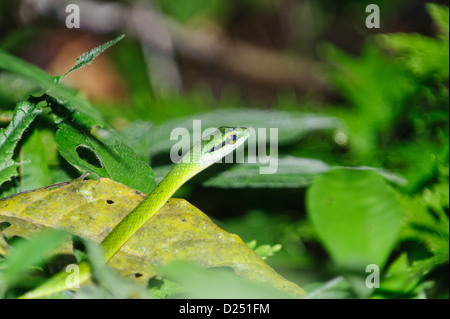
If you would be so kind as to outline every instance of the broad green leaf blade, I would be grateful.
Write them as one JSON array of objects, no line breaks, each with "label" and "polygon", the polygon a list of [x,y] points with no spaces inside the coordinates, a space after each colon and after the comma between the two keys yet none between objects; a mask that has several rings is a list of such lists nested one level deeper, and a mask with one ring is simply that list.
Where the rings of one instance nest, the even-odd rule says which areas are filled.
[{"label": "broad green leaf blade", "polygon": [[140,121],[134,121],[123,130],[120,133],[123,138],[124,142],[126,142],[128,146],[132,148],[134,152],[140,156],[142,160],[148,161],[151,147],[151,138],[149,138],[152,134],[152,125],[150,122]]},{"label": "broad green leaf blade", "polygon": [[21,191],[26,191],[42,187],[51,184],[52,179],[48,159],[49,155],[43,137],[42,130],[35,129],[22,146],[21,150],[23,159],[26,162],[23,167],[23,175],[21,177]]},{"label": "broad green leaf blade", "polygon": [[[295,284],[284,279],[271,268],[237,236],[226,232],[215,225],[206,215],[184,200],[172,199],[133,236],[112,259],[109,264],[127,278],[132,278],[144,283],[157,274],[155,267],[165,265],[175,260],[187,260],[205,267],[230,267],[239,275],[254,281],[263,282],[297,297],[304,297],[304,291]],[[76,180],[58,189],[39,189],[31,192],[23,193],[0,200],[0,222],[6,221],[12,225],[3,231],[8,236],[18,235],[24,237],[38,230],[55,227],[94,241],[99,242],[112,230],[115,225],[143,199],[145,195],[123,185],[104,178],[97,180]]]},{"label": "broad green leaf blade", "polygon": [[[280,159],[271,158],[271,164],[238,164],[225,171],[220,173],[204,182],[203,185],[208,187],[225,188],[294,188],[305,187],[311,184],[313,178],[317,175],[328,171],[331,167],[319,160],[288,156]],[[275,165],[276,162],[277,168],[276,173],[272,174],[260,174],[260,167],[268,167],[268,165]]]},{"label": "broad green leaf blade", "polygon": [[66,76],[70,73],[74,71],[87,65],[91,64],[94,59],[103,52],[124,38],[124,33],[116,38],[101,45],[85,53],[78,57],[76,61],[74,66],[62,76],[59,76],[54,78],[57,83],[60,83],[63,79]]},{"label": "broad green leaf blade", "polygon": [[[213,176],[202,183],[204,187],[227,188],[301,188],[309,186],[317,175],[327,172],[333,168],[327,164],[317,159],[301,158],[290,156],[277,158],[268,158],[268,162],[264,164],[258,163],[249,163],[248,157],[243,164],[237,164],[228,169]],[[373,171],[382,176],[387,180],[393,183],[403,186],[407,183],[405,179],[391,172],[382,169],[370,167],[347,167],[348,169]],[[173,165],[168,165],[154,168],[156,181],[158,182],[169,172]],[[270,165],[278,167],[274,174],[261,174],[261,169]]]},{"label": "broad green leaf blade", "polygon": [[[265,129],[265,134],[258,137],[265,137],[267,143],[275,142],[275,136],[271,136],[270,128],[278,129],[278,134],[276,141],[280,145],[296,141],[308,134],[314,131],[336,129],[343,125],[336,118],[298,112],[271,111],[251,109],[221,109],[207,113],[199,114],[181,119],[172,120],[160,125],[156,126],[152,129],[151,144],[151,153],[155,154],[163,152],[168,152],[176,142],[170,140],[171,133],[176,128],[187,129],[191,135],[191,146],[193,142],[193,120],[201,120],[201,128],[200,135],[207,128],[224,126],[252,128],[256,130],[261,129]],[[250,139],[257,137],[251,135]]]},{"label": "broad green leaf blade", "polygon": [[363,171],[343,169],[335,169],[316,178],[307,193],[307,208],[309,217],[322,242],[336,264],[344,269],[353,270],[363,274],[367,265],[375,264],[382,270],[396,242],[400,227],[402,213],[400,204],[393,190],[382,177],[371,171]]},{"label": "broad green leaf blade", "polygon": [[20,103],[16,106],[12,120],[8,126],[4,129],[0,129],[0,185],[14,176],[18,176],[17,169],[17,163],[12,159],[16,145],[21,138],[23,133],[41,111],[34,103],[27,101]]},{"label": "broad green leaf blade", "polygon": [[18,101],[22,101],[26,100],[29,96],[37,92],[41,92],[40,86],[24,77],[13,73],[4,71],[0,71],[0,103],[4,105],[15,105]]},{"label": "broad green leaf blade", "polygon": [[26,241],[21,241],[15,245],[3,263],[3,272],[0,277],[0,281],[4,281],[8,284],[11,285],[18,282],[23,281],[23,275],[32,269],[32,267],[41,266],[44,262],[58,246],[62,244],[63,241],[68,239],[68,234],[60,231],[53,230],[35,236]]},{"label": "broad green leaf blade", "polygon": [[56,139],[60,153],[68,162],[82,172],[92,172],[101,177],[108,177],[118,182],[143,192],[150,192],[156,185],[153,173],[149,165],[144,162],[127,146],[118,140],[114,140],[110,143],[106,144],[96,138],[86,131],[79,127],[75,127],[71,124],[63,122],[58,125],[59,129],[56,134]]}]

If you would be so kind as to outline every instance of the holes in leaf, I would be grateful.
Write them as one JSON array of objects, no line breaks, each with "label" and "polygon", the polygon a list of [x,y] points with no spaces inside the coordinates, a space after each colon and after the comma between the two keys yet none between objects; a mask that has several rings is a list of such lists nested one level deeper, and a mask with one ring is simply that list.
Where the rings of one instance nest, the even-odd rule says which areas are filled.
[{"label": "holes in leaf", "polygon": [[9,227],[10,226],[12,225],[8,222],[1,222],[0,225],[0,231],[2,231]]},{"label": "holes in leaf", "polygon": [[96,152],[89,147],[84,145],[79,145],[76,149],[77,155],[78,153],[79,158],[83,160],[92,166],[96,168],[101,168],[103,167],[101,162]]},{"label": "holes in leaf", "polygon": [[108,203],[106,204],[112,204],[116,203],[112,200],[108,199],[106,202]]},{"label": "holes in leaf", "polygon": [[143,276],[143,274],[139,273],[135,273],[134,276],[135,278],[139,278]]}]

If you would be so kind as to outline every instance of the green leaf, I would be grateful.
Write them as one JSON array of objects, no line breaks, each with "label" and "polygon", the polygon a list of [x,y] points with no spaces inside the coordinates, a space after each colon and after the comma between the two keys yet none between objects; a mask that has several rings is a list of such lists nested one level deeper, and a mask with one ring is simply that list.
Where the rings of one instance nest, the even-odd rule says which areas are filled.
[{"label": "green leaf", "polygon": [[176,128],[186,128],[193,139],[193,120],[200,120],[202,131],[208,128],[224,126],[243,127],[258,129],[265,129],[265,135],[255,136],[249,138],[260,138],[264,136],[267,143],[274,142],[274,136],[271,136],[270,128],[278,129],[278,137],[276,140],[279,145],[290,143],[297,141],[306,135],[315,131],[335,129],[341,127],[342,123],[335,118],[298,112],[271,111],[252,109],[220,109],[212,112],[193,115],[185,118],[168,121],[160,125],[155,126],[152,131],[151,142],[151,151],[152,155],[164,152],[168,152],[175,143],[169,140],[172,131]]},{"label": "green leaf", "polygon": [[151,147],[150,138],[148,137],[152,136],[152,124],[149,122],[139,120],[131,123],[123,130],[120,133],[128,146],[132,148],[134,152],[140,156],[143,161],[149,161],[149,156]]},{"label": "green leaf", "polygon": [[431,271],[438,266],[443,265],[449,262],[449,247],[447,244],[447,250],[444,250],[429,258],[414,261],[411,267],[411,273],[415,274],[426,275]]},{"label": "green leaf", "polygon": [[218,268],[206,269],[184,262],[176,262],[162,268],[165,277],[181,285],[182,293],[177,297],[192,299],[200,298],[217,299],[224,299],[228,298],[241,299],[290,299],[293,297],[286,293],[268,285],[246,280],[238,276],[228,268]]},{"label": "green leaf", "polygon": [[9,72],[4,71],[0,71],[0,103],[4,104],[4,106],[11,105],[15,105],[19,101],[23,101],[27,99],[31,94],[41,91],[40,87],[34,82],[27,79],[20,75]]},{"label": "green leaf", "polygon": [[149,165],[144,162],[127,146],[120,141],[116,139],[109,143],[105,143],[96,138],[81,127],[76,127],[71,123],[62,122],[58,125],[59,129],[56,134],[56,139],[60,153],[67,161],[81,172],[92,172],[102,177],[108,177],[118,182],[143,192],[150,192],[156,185],[152,171]]},{"label": "green leaf", "polygon": [[63,79],[65,77],[70,73],[74,71],[87,65],[91,64],[94,59],[103,52],[124,38],[124,33],[116,38],[97,47],[93,49],[88,52],[84,53],[80,56],[77,59],[74,66],[62,76],[53,77],[54,81],[59,84]]},{"label": "green leaf", "polygon": [[12,158],[14,154],[14,150],[23,133],[32,122],[38,114],[39,114],[43,111],[33,103],[28,101],[18,103],[15,109],[13,118],[8,126],[4,129],[0,129],[0,185],[14,176],[18,176],[17,167],[18,164]]},{"label": "green leaf", "polygon": [[35,129],[24,144],[22,146],[21,150],[23,159],[25,163],[22,170],[23,172],[20,184],[21,184],[20,191],[26,191],[50,185],[52,180],[48,159],[49,161],[49,151],[46,147],[41,130]]},{"label": "green leaf", "polygon": [[396,242],[400,227],[402,212],[397,198],[393,190],[382,177],[371,171],[366,171],[342,169],[332,169],[331,171],[316,178],[307,193],[307,208],[309,217],[321,240],[327,250],[338,267],[363,273],[367,265],[375,264],[382,269]]},{"label": "green leaf", "polygon": [[[311,184],[314,177],[321,173],[327,172],[331,167],[319,160],[302,158],[298,158],[290,156],[285,157],[277,159],[277,170],[275,174],[260,174],[260,167],[267,167],[268,164],[238,164],[225,171],[218,174],[205,181],[203,185],[207,187],[226,188],[290,188],[305,187]],[[271,157],[274,165],[276,159]]]},{"label": "green leaf", "polygon": [[[269,158],[271,164],[256,164],[250,163],[238,164],[210,178],[202,183],[203,186],[221,188],[300,188],[309,186],[317,175],[328,172],[332,167],[317,159],[299,158],[290,156],[279,158]],[[406,181],[401,177],[385,170],[369,167],[349,167],[349,169],[362,170],[371,170],[382,176],[391,182],[401,185],[405,185]],[[268,165],[277,166],[276,172],[272,174],[261,174],[260,168],[267,167]],[[158,174],[166,173],[166,170],[159,169]]]},{"label": "green leaf", "polygon": [[8,285],[12,285],[23,280],[23,275],[32,269],[32,267],[41,266],[50,255],[63,241],[68,239],[68,234],[64,232],[52,230],[38,235],[28,240],[22,240],[15,245],[8,256],[3,263],[4,270],[0,277],[0,281],[5,281]]}]

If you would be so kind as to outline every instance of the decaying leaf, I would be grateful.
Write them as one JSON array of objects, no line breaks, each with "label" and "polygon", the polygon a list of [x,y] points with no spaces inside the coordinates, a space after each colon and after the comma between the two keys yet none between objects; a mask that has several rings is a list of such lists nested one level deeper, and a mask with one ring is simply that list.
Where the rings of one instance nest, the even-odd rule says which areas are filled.
[{"label": "decaying leaf", "polygon": [[[156,274],[155,267],[166,264],[177,259],[187,260],[206,267],[230,267],[241,276],[255,281],[264,282],[298,297],[305,296],[305,291],[282,277],[260,259],[237,235],[228,233],[218,227],[204,213],[183,199],[172,199],[132,237],[108,264],[126,277],[145,282]],[[99,242],[112,230],[114,226],[144,198],[144,194],[106,178],[101,178],[97,180],[86,180],[78,179],[59,188],[51,189],[43,188],[0,199],[0,222],[7,222],[12,225],[3,232],[9,236],[16,235],[25,237],[38,230],[54,227],[68,231],[79,236]]]}]

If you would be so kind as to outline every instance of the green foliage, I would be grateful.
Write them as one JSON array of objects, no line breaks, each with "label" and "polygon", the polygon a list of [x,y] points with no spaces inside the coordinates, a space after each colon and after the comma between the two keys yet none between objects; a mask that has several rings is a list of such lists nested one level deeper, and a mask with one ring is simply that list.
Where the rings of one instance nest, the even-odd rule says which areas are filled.
[{"label": "green foliage", "polygon": [[319,237],[326,247],[337,266],[357,270],[369,264],[376,264],[382,269],[396,241],[400,227],[401,215],[400,205],[393,191],[383,179],[372,172],[344,169],[334,169],[327,173],[318,177],[308,191],[307,204],[309,217],[318,233]]},{"label": "green foliage", "polygon": [[449,75],[449,11],[448,7],[441,6],[429,3],[427,8],[435,23],[439,30],[439,38],[437,39],[417,34],[405,34],[401,33],[397,34],[380,35],[378,38],[382,46],[395,52],[399,53],[403,63],[416,75],[422,77],[428,77],[432,76],[437,78],[442,81],[448,81]]},{"label": "green foliage", "polygon": [[151,168],[143,161],[126,145],[116,139],[111,143],[106,143],[99,140],[83,129],[64,122],[58,125],[58,130],[56,134],[56,139],[60,153],[68,162],[82,172],[92,172],[102,177],[107,177],[148,194],[155,186],[153,175]]},{"label": "green foliage", "polygon": [[[449,52],[448,37],[448,8],[430,4],[427,7],[440,31],[438,39],[416,34],[381,34],[367,40],[360,57],[356,58],[330,45],[322,47],[321,53],[331,64],[327,69],[330,79],[344,97],[349,109],[337,108],[330,112],[343,120],[349,127],[349,143],[356,158],[356,163],[363,162],[370,165],[393,168],[407,178],[409,191],[414,192],[436,175],[439,165],[448,160],[448,113],[449,98],[447,89]],[[382,48],[395,52],[394,57],[385,53]]]},{"label": "green foliage", "polygon": [[46,259],[50,257],[52,252],[65,240],[68,238],[68,234],[60,231],[52,231],[50,232],[42,233],[30,240],[20,240],[12,245],[13,248],[7,258],[2,261],[0,265],[2,272],[0,275],[0,286],[12,286],[18,284],[27,284],[23,279],[25,274],[38,267],[43,265]]},{"label": "green foliage", "polygon": [[282,246],[283,245],[277,244],[272,246],[270,245],[257,245],[257,241],[256,240],[252,240],[251,242],[246,243],[248,247],[252,249],[264,260],[272,256],[277,252],[281,250]]},{"label": "green foliage", "polygon": [[30,125],[37,115],[43,111],[34,103],[26,101],[20,103],[17,105],[13,116],[10,123],[6,129],[0,129],[0,185],[14,176],[17,176],[17,169],[18,163],[13,160],[14,150],[17,144],[25,130]]},{"label": "green foliage", "polygon": [[[273,156],[266,159],[267,163],[252,163],[247,159],[244,164],[238,164],[225,171],[219,173],[203,182],[203,186],[221,188],[298,188],[310,186],[316,176],[329,171],[332,167],[321,161],[316,159],[300,158],[289,156],[275,159]],[[368,167],[359,167],[360,170],[371,170],[376,172],[392,182],[402,185],[406,182],[402,178],[392,173],[381,170]],[[269,174],[261,174],[261,168],[277,165],[276,172]]]},{"label": "green foliage", "polygon": [[260,174],[260,168],[267,167],[276,164],[269,161],[274,161],[274,157],[270,158],[268,163],[262,164],[261,163],[249,164],[248,160],[243,164],[238,164],[225,171],[218,174],[205,181],[203,185],[210,187],[225,188],[296,188],[309,186],[315,176],[329,170],[329,166],[321,161],[313,159],[297,158],[291,156],[277,159],[277,169],[275,174]]},{"label": "green foliage", "polygon": [[[343,169],[334,169],[316,179],[308,191],[307,200],[307,210],[312,223],[325,247],[336,265],[344,271],[354,273],[362,278],[366,277],[365,270],[367,265],[375,264],[382,270],[396,242],[400,227],[402,213],[400,204],[393,191],[384,180],[373,172]],[[354,287],[356,291],[361,291],[361,287]]]},{"label": "green foliage", "polygon": [[348,283],[341,275],[328,281],[324,283],[313,283],[307,286],[306,287],[308,294],[308,299],[343,299],[352,297]]},{"label": "green foliage", "polygon": [[87,240],[83,240],[84,245],[86,248],[86,254],[92,269],[92,277],[98,284],[94,286],[92,285],[82,288],[75,293],[74,299],[122,299],[149,298],[151,297],[148,291],[140,285],[120,276],[115,272],[103,263],[101,251],[97,245]]},{"label": "green foliage", "polygon": [[[368,239],[361,240],[355,233],[364,228],[350,227],[362,217],[384,205],[400,200],[403,219],[398,240],[393,240],[394,226],[387,219],[382,230],[388,236],[391,228],[390,244],[385,243],[379,245],[386,248],[383,265],[396,243],[406,252],[391,263],[385,271],[381,280],[381,287],[373,297],[427,297],[427,291],[435,285],[433,275],[448,266],[448,149],[448,8],[428,3],[427,8],[439,31],[438,37],[434,38],[416,34],[393,34],[377,35],[374,42],[366,42],[361,58],[355,58],[329,45],[323,52],[334,68],[329,69],[330,78],[345,98],[354,114],[342,109],[332,112],[349,124],[350,144],[357,158],[366,162],[396,169],[407,178],[406,193],[400,191],[389,201],[382,198],[383,191],[378,190],[366,195],[352,195],[350,189],[333,192],[334,184],[329,181],[321,186],[326,199],[329,192],[340,198],[347,196],[346,203],[337,200],[348,214],[360,202],[377,196],[381,196],[358,214],[358,218],[343,218],[344,223],[339,224],[330,214],[343,211],[327,210],[328,202],[319,200],[320,195],[315,196],[316,207],[309,204],[309,213],[314,216],[313,223],[314,227],[336,264],[340,260],[345,263],[345,243],[349,248],[353,239],[355,247],[362,242],[370,245]],[[349,226],[349,235],[330,236],[341,229],[338,225]],[[313,184],[309,191],[308,201],[313,201],[312,194],[318,191]],[[345,276],[354,289],[358,280]],[[370,254],[371,249],[365,248],[359,255]],[[377,45],[396,55],[390,56],[381,50]],[[363,187],[368,190],[377,185],[373,180],[372,185]],[[352,179],[342,177],[343,185]],[[335,229],[327,228],[334,220]],[[384,234],[380,234],[375,240],[382,240]],[[318,177],[314,183],[319,182],[323,177]],[[402,132],[407,127],[408,135]],[[381,218],[384,213],[376,213]]]},{"label": "green foliage", "polygon": [[402,53],[402,57],[406,66],[414,73],[419,76],[435,76],[443,80],[448,80],[449,74],[449,44],[448,40],[440,40],[417,34],[392,34],[380,36],[380,41],[382,42],[383,46],[397,52]]},{"label": "green foliage", "polygon": [[355,113],[345,113],[344,117],[348,117],[347,123],[352,134],[351,142],[359,156],[366,160],[375,152],[380,143],[379,136],[383,137],[397,122],[402,115],[408,100],[414,90],[412,80],[405,76],[405,71],[402,66],[397,64],[382,54],[381,50],[369,44],[364,49],[361,58],[355,58],[332,46],[324,46],[322,50],[327,59],[331,61],[334,68],[330,73],[330,79],[333,83],[344,96],[350,105],[355,109]]},{"label": "green foliage", "polygon": [[[441,279],[448,272],[449,244],[449,126],[449,7],[430,3],[425,6],[435,26],[436,36],[411,33],[379,34],[366,38],[356,56],[330,44],[319,45],[319,56],[327,63],[323,70],[339,98],[314,101],[281,98],[267,111],[222,90],[220,102],[203,90],[181,95],[172,93],[159,96],[152,91],[145,59],[138,40],[127,39],[114,49],[112,56],[128,86],[129,100],[115,104],[97,103],[95,107],[62,81],[67,74],[91,63],[96,56],[120,40],[122,36],[94,49],[77,59],[73,68],[61,76],[52,77],[42,70],[0,49],[0,126],[5,127],[0,133],[0,197],[71,179],[86,171],[112,179],[148,193],[173,165],[168,165],[168,153],[175,142],[168,140],[173,128],[186,128],[192,134],[194,120],[202,120],[202,129],[226,125],[262,128],[278,128],[279,159],[276,174],[260,175],[260,169],[269,163],[247,163],[253,154],[247,154],[245,164],[216,166],[192,181],[178,193],[202,205],[206,213],[214,215],[226,229],[240,235],[257,254],[282,273],[305,287],[311,298],[448,298],[448,284]],[[247,283],[225,269],[203,270],[183,263],[165,268],[163,278],[153,278],[145,289],[118,276],[102,265],[96,248],[85,242],[97,285],[83,288],[73,296],[59,295],[54,297],[86,298],[173,297],[204,298],[284,298],[278,291]],[[0,253],[7,255],[9,243],[15,250],[0,263],[1,293],[14,286],[27,286],[28,270],[43,266],[43,260],[59,241],[58,234],[15,243],[0,235]],[[279,6],[277,1],[190,1],[158,0],[162,12],[179,22],[199,26],[209,19],[220,24],[226,17],[247,10],[254,16],[263,9]],[[381,269],[380,288],[368,290],[365,286],[367,264],[377,264]],[[1,45],[2,49],[11,49],[18,40],[31,38],[24,33],[10,36]],[[316,25],[322,29],[327,25],[318,5],[309,8],[317,19]],[[362,10],[361,2],[345,1],[344,11]],[[386,20],[395,4],[385,4],[383,16]],[[223,23],[225,30],[232,29],[242,21]],[[268,156],[272,141],[266,136],[265,144]],[[338,9],[336,2],[326,1],[326,5]],[[237,39],[247,35],[236,32]]]},{"label": "green foliage", "polygon": [[402,229],[401,236],[402,240],[406,242],[412,240],[416,241],[425,247],[426,251],[425,255],[414,259],[409,270],[412,274],[421,275],[426,275],[435,268],[448,262],[449,256],[449,220],[448,216],[449,200],[449,192],[448,167],[443,169],[438,183],[429,188],[424,189],[422,193],[420,193],[413,197],[402,196],[401,198],[407,222]]},{"label": "green foliage", "polygon": [[447,6],[439,5],[432,3],[427,3],[426,6],[427,10],[431,16],[436,26],[438,27],[440,35],[443,39],[449,40],[449,7]]},{"label": "green foliage", "polygon": [[52,182],[51,170],[49,164],[50,160],[46,151],[45,143],[48,141],[46,132],[35,128],[28,138],[23,144],[21,149],[23,160],[26,161],[22,170],[22,178],[21,183],[23,186],[20,190],[27,191],[51,184]]},{"label": "green foliage", "polygon": [[177,288],[182,291],[174,295],[179,298],[198,299],[198,298],[219,299],[233,298],[244,299],[290,299],[290,296],[267,285],[251,282],[239,277],[227,268],[218,268],[204,269],[194,265],[182,262],[179,262],[163,267],[164,276],[182,287]]},{"label": "green foliage", "polygon": [[55,82],[46,72],[32,64],[28,63],[1,50],[0,51],[0,70],[4,70],[20,76],[31,84],[34,84],[32,91],[28,92],[30,94],[39,95],[45,92],[56,99],[67,111],[72,113],[73,118],[85,125],[92,125],[96,124],[101,126],[105,125],[99,112],[88,102],[71,89]]},{"label": "green foliage", "polygon": [[217,1],[203,0],[158,0],[164,12],[180,21],[185,22],[197,15],[207,13],[214,6]]},{"label": "green foliage", "polygon": [[[10,124],[1,135],[0,145],[5,149],[1,152],[3,159],[0,184],[17,175],[17,164],[12,159],[15,148],[23,133],[33,120],[43,110],[36,105],[41,102],[50,107],[53,118],[57,127],[55,138],[57,143],[58,150],[62,157],[81,172],[92,172],[101,177],[111,177],[129,186],[144,192],[150,192],[155,186],[152,169],[143,161],[126,145],[122,142],[118,134],[108,128],[106,123],[96,110],[86,101],[67,88],[59,84],[60,80],[52,81],[46,73],[35,67],[4,52],[0,51],[0,68],[18,74],[40,86],[40,90],[35,93],[46,91],[48,93],[38,97],[34,97],[32,101],[22,102],[17,105],[13,118]],[[32,188],[46,186],[52,178],[48,170],[50,163],[46,160],[46,156],[53,156],[56,149],[46,149],[49,145],[38,145],[43,141],[37,136],[37,132],[30,135],[23,145],[25,159],[31,163],[22,175],[19,189],[23,191]],[[69,72],[76,70],[89,63],[97,56],[109,47],[124,37],[120,37],[94,49],[78,58],[75,65]],[[14,189],[14,184],[4,187],[3,193],[8,195],[8,187]],[[61,177],[69,177],[66,173]],[[100,133],[94,136],[94,131]]]},{"label": "green foliage", "polygon": [[152,131],[151,142],[151,150],[152,154],[157,154],[163,152],[168,152],[172,146],[167,140],[167,136],[170,136],[173,129],[178,127],[186,129],[192,135],[194,128],[194,121],[201,121],[201,129],[204,130],[211,127],[230,126],[256,128],[264,130],[265,135],[256,133],[249,138],[251,139],[262,138],[268,144],[276,141],[271,141],[270,136],[274,137],[270,130],[272,128],[278,129],[277,141],[278,145],[283,145],[293,143],[310,134],[317,131],[328,130],[333,130],[341,127],[343,124],[333,117],[299,112],[269,111],[246,108],[238,109],[220,109],[205,113],[200,113],[179,119],[169,120],[162,124],[155,126]]}]

